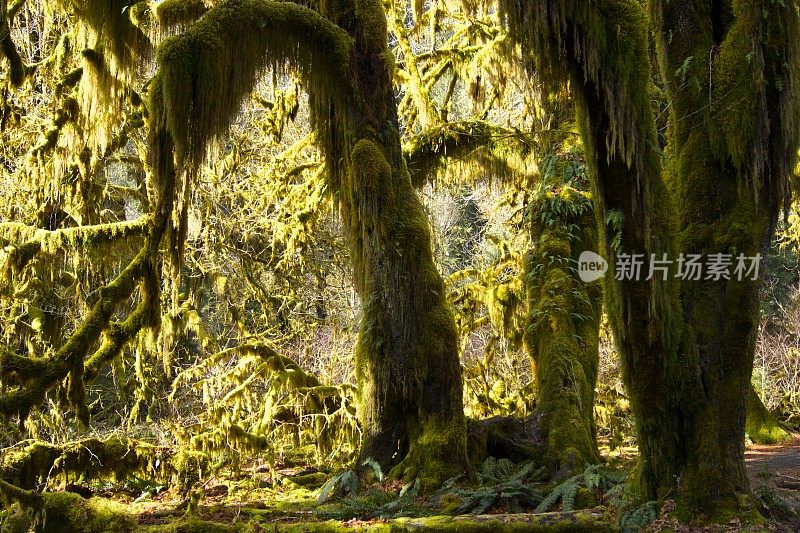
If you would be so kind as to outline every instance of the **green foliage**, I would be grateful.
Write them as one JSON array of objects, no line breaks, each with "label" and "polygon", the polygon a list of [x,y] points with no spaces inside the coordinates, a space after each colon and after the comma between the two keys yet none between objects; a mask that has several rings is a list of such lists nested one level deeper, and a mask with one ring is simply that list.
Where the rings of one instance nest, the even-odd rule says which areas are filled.
[{"label": "green foliage", "polygon": [[319,492],[317,499],[317,503],[323,503],[334,497],[339,498],[349,495],[354,495],[358,491],[360,484],[357,473],[351,470],[347,470],[335,475],[322,486]]},{"label": "green foliage", "polygon": [[617,525],[623,533],[634,533],[642,530],[658,518],[661,506],[659,501],[649,501],[637,506],[630,507],[620,514],[617,521]]},{"label": "green foliage", "polygon": [[614,471],[602,465],[590,465],[581,473],[573,476],[560,483],[545,497],[537,507],[535,512],[545,512],[551,510],[560,501],[562,511],[572,511],[578,492],[581,488],[591,491],[609,492],[614,486],[622,484],[625,480],[624,475],[618,471]]},{"label": "green foliage", "polygon": [[493,509],[502,508],[511,513],[517,513],[537,505],[542,499],[542,494],[535,484],[545,476],[544,468],[536,468],[533,462],[517,465],[506,459],[496,459],[490,456],[481,464],[477,470],[479,484],[477,488],[455,487],[455,480],[451,480],[436,493],[435,497],[440,506],[448,507],[452,501],[459,505],[446,509],[454,514],[484,514]]}]

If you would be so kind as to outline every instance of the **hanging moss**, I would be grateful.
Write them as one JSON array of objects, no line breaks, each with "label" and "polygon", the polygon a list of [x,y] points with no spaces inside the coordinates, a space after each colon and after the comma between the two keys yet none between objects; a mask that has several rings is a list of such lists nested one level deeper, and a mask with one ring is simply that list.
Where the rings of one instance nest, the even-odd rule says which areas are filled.
[{"label": "hanging moss", "polygon": [[151,106],[159,106],[167,127],[176,144],[178,160],[192,169],[201,163],[210,145],[226,132],[239,111],[243,100],[251,91],[258,78],[269,67],[284,69],[287,65],[299,73],[307,89],[344,98],[352,41],[347,34],[314,12],[290,2],[280,3],[255,0],[234,0],[212,9],[183,35],[167,39],[160,48],[158,56],[159,72],[152,93],[161,99],[151,97]]},{"label": "hanging moss", "polygon": [[[115,67],[122,71],[135,69],[140,58],[145,58],[152,53],[150,41],[144,33],[132,22],[129,12],[141,0],[58,0],[62,7],[73,11],[77,16],[94,34],[95,42],[103,44],[109,52],[115,63]],[[86,41],[89,47],[95,46]]]},{"label": "hanging moss", "polygon": [[159,24],[163,27],[179,27],[194,22],[208,11],[208,7],[205,0],[166,0],[159,3],[156,7],[156,14]]},{"label": "hanging moss", "polygon": [[512,133],[482,120],[447,123],[427,128],[418,135],[411,138],[404,147],[408,167],[414,187],[420,187],[434,177],[436,170],[455,160],[463,159],[478,150],[487,150],[494,155],[495,138],[502,136],[508,136]]},{"label": "hanging moss", "polygon": [[52,254],[58,250],[70,249],[74,250],[91,249],[99,246],[117,241],[128,241],[137,237],[143,237],[149,233],[153,217],[145,215],[137,219],[129,221],[61,229],[50,231],[13,222],[0,223],[0,244],[7,246],[21,247],[36,243],[37,251]]},{"label": "hanging moss", "polygon": [[[443,285],[433,265],[427,220],[410,183],[401,155],[384,9],[378,0],[360,0],[324,3],[319,6],[324,18],[313,11],[293,3],[236,0],[214,7],[183,35],[167,39],[159,50],[159,71],[151,87],[151,110],[157,143],[152,143],[157,176],[171,164],[173,140],[178,164],[192,177],[216,140],[226,132],[259,75],[268,67],[297,71],[309,92],[318,141],[326,157],[331,188],[340,195],[343,217],[352,241],[356,283],[365,307],[357,355],[362,395],[361,417],[368,428],[363,457],[375,457],[386,470],[406,458],[398,476],[421,475],[431,486],[466,468],[465,430],[454,323],[445,302]],[[434,444],[452,453],[433,455]],[[379,436],[376,428],[396,426]],[[395,385],[399,393],[384,393]]]},{"label": "hanging moss", "polygon": [[[143,275],[148,262],[148,250],[146,246],[133,262],[126,267],[114,280],[99,290],[100,298],[84,321],[51,359],[44,373],[27,386],[6,391],[0,396],[0,413],[6,416],[17,415],[22,421],[26,418],[32,408],[42,402],[48,390],[64,379],[75,367],[77,360],[82,364],[92,344],[96,341],[107,326],[118,305],[128,299],[136,286],[136,281]],[[74,405],[77,410],[85,407]]]},{"label": "hanging moss", "polygon": [[0,480],[20,490],[29,490],[38,488],[57,479],[66,481],[75,480],[87,481],[109,479],[122,482],[131,474],[144,475],[177,485],[183,492],[193,487],[192,483],[205,473],[211,472],[209,460],[205,454],[166,447],[155,446],[128,438],[112,436],[105,439],[91,438],[58,446],[36,441],[5,453],[0,460]]},{"label": "hanging moss", "polygon": [[[641,174],[645,168],[652,140],[653,126],[648,91],[641,91],[649,86],[647,48],[647,22],[639,2],[624,0],[616,0],[607,2],[507,0],[501,3],[501,8],[515,36],[535,62],[534,73],[556,85],[572,74],[573,65],[577,65],[583,78],[592,82],[609,120],[603,139],[610,158],[619,155],[629,166],[634,165]],[[564,61],[564,55],[570,56],[571,61]]]}]

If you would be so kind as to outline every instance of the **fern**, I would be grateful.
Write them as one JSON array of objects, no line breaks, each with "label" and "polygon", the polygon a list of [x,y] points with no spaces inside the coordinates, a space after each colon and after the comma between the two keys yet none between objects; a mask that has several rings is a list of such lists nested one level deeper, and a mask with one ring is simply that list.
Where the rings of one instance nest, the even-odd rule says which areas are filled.
[{"label": "fern", "polygon": [[384,477],[381,467],[373,458],[369,457],[362,464],[362,466],[367,466],[371,467],[377,478],[379,482],[382,482]]},{"label": "fern", "polygon": [[462,500],[461,505],[455,510],[455,514],[484,514],[494,508],[503,506],[511,512],[522,512],[524,508],[535,505],[542,500],[542,494],[533,484],[541,480],[545,472],[543,468],[536,468],[533,462],[516,465],[507,459],[497,459],[490,457],[480,465],[477,472],[480,484],[477,489],[452,489],[455,479],[447,483],[437,494],[440,499],[447,494],[453,494]]},{"label": "fern", "polygon": [[318,503],[324,503],[335,494],[354,494],[358,491],[359,483],[358,477],[355,472],[351,470],[347,470],[334,476],[323,485],[317,498]]},{"label": "fern", "polygon": [[641,505],[628,509],[618,517],[618,526],[622,533],[634,533],[641,530],[655,520],[658,516],[660,508],[659,502],[655,501],[649,501]]},{"label": "fern", "polygon": [[562,507],[563,511],[571,511],[574,504],[575,497],[579,488],[582,475],[580,474],[567,479],[560,484],[549,494],[548,494],[536,508],[534,512],[539,513],[549,512],[560,499],[562,502]]},{"label": "fern", "polygon": [[557,503],[561,501],[563,511],[573,511],[574,503],[579,489],[583,487],[589,490],[599,490],[607,493],[614,490],[624,482],[624,474],[610,469],[602,465],[589,465],[583,472],[569,478],[554,488],[552,492],[545,497],[536,509],[536,513],[546,512],[554,508]]},{"label": "fern", "polygon": [[606,215],[605,222],[613,236],[611,242],[611,247],[614,252],[619,253],[621,249],[622,239],[622,229],[624,221],[624,214],[619,210],[610,210]]}]

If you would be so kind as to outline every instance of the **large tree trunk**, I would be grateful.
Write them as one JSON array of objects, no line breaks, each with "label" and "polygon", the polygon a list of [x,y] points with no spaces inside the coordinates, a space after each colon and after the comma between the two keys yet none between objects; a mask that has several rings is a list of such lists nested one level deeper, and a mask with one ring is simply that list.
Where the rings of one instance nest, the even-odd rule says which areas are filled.
[{"label": "large tree trunk", "polygon": [[615,234],[606,227],[606,242],[613,267],[623,254],[644,254],[641,278],[609,283],[606,291],[609,315],[622,359],[623,372],[636,418],[639,450],[638,486],[643,499],[676,497],[685,518],[702,514],[712,518],[753,512],[745,473],[743,449],[746,401],[752,365],[758,314],[758,283],[754,280],[701,280],[678,283],[674,269],[667,280],[646,278],[651,254],[678,259],[676,252],[702,254],[705,261],[714,253],[757,255],[768,241],[797,151],[797,126],[798,13],[793,3],[765,2],[730,2],[650,2],[657,25],[662,71],[672,103],[669,137],[669,188],[661,176],[661,164],[649,101],[647,21],[637,1],[538,0],[530,2],[504,1],[514,33],[533,51],[538,68],[549,68],[559,79],[571,78],[583,111],[583,129],[602,224],[612,211],[624,216],[618,249],[610,246]]},{"label": "large tree trunk", "polygon": [[599,328],[602,311],[602,288],[600,280],[585,285],[579,278],[575,267],[582,251],[597,251],[598,240],[591,199],[587,194],[563,182],[548,188],[531,207],[531,230],[533,249],[526,262],[526,282],[530,311],[525,341],[534,362],[537,382],[537,411],[547,447],[546,461],[553,472],[582,470],[586,465],[599,462],[594,415],[595,391],[599,360]]},{"label": "large tree trunk", "polygon": [[359,460],[374,459],[384,471],[411,481],[418,477],[426,489],[467,471],[466,434],[456,328],[441,278],[433,262],[429,222],[414,190],[402,155],[392,77],[391,55],[387,47],[386,17],[380,0],[353,0],[352,5],[335,7],[335,12],[323,13],[351,33],[355,40],[355,53],[351,67],[359,113],[333,122],[348,123],[347,131],[331,130],[325,142],[334,147],[327,152],[350,158],[339,173],[338,190],[345,226],[350,237],[356,287],[364,305],[356,354],[356,369],[360,392],[359,416],[364,437]]}]

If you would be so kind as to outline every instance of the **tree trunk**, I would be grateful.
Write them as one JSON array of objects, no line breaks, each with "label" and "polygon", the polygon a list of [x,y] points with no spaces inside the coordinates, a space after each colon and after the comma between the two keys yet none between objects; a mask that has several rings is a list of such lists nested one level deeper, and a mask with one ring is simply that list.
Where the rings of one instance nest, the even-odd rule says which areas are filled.
[{"label": "tree trunk", "polygon": [[598,204],[598,220],[605,228],[606,214],[618,213],[624,220],[620,234],[606,227],[605,240],[613,270],[623,254],[643,254],[642,275],[617,280],[606,287],[607,308],[622,359],[623,373],[636,418],[639,453],[638,486],[642,499],[677,497],[682,516],[717,519],[755,513],[744,468],[745,411],[758,319],[759,286],[755,279],[703,279],[679,283],[673,268],[665,281],[659,274],[647,280],[651,255],[678,260],[676,252],[700,254],[707,264],[710,254],[756,256],[769,240],[780,203],[785,199],[798,144],[798,105],[795,89],[798,80],[798,12],[791,3],[771,2],[652,2],[662,73],[671,100],[668,145],[668,184],[663,178],[649,94],[647,20],[637,0],[599,2],[540,0],[525,2],[503,1],[514,34],[533,51],[536,67],[549,69],[558,81],[570,77],[583,109],[583,134]]},{"label": "tree trunk", "polygon": [[359,111],[332,123],[347,124],[346,131],[331,129],[326,140],[331,154],[347,154],[350,163],[341,166],[337,188],[345,226],[350,237],[356,287],[364,306],[356,355],[356,369],[360,392],[359,418],[364,432],[360,462],[371,458],[392,475],[411,481],[418,477],[425,488],[433,488],[449,478],[467,472],[466,433],[456,326],[447,302],[443,281],[433,262],[429,222],[413,188],[402,154],[392,76],[391,54],[387,47],[386,17],[380,0],[353,0],[351,8],[339,6],[325,14],[355,38],[355,52],[351,68]]},{"label": "tree trunk", "polygon": [[597,251],[598,241],[591,200],[587,194],[564,183],[549,188],[531,207],[531,233],[534,246],[526,265],[526,281],[530,312],[526,336],[526,345],[534,361],[538,388],[537,407],[547,446],[546,459],[552,471],[576,471],[599,461],[594,418],[594,404],[599,358],[599,327],[602,308],[602,292],[601,281],[585,284],[579,279],[575,267],[582,251]]}]

